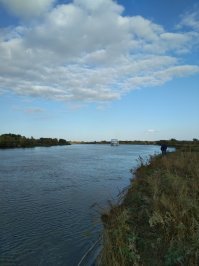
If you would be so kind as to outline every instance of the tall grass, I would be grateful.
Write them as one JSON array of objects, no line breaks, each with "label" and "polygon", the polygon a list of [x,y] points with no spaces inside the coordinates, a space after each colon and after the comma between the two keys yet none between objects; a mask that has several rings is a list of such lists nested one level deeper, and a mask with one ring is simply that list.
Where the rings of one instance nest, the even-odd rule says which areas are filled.
[{"label": "tall grass", "polygon": [[199,153],[193,152],[177,152],[168,154],[165,156],[158,156],[151,158],[150,163],[146,165],[141,160],[141,165],[135,172],[130,187],[121,204],[116,206],[111,206],[111,210],[101,216],[104,225],[103,248],[99,261],[100,265],[110,266],[147,265],[199,265]]}]

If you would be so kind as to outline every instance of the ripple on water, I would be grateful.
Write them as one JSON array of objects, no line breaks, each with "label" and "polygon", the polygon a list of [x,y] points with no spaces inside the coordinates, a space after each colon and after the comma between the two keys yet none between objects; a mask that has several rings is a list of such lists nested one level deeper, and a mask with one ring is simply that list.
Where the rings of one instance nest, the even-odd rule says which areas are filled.
[{"label": "ripple on water", "polygon": [[0,215],[1,219],[0,226],[0,265],[6,266],[17,265],[17,266],[52,265],[71,266],[76,265],[86,251],[98,237],[101,229],[99,210],[89,207],[95,204],[104,207],[107,205],[107,200],[115,197],[122,189],[128,185],[131,177],[129,170],[137,164],[136,159],[144,153],[144,156],[151,154],[158,150],[158,147],[151,146],[122,145],[113,149],[108,145],[72,145],[69,147],[59,147],[28,149],[0,150]]}]

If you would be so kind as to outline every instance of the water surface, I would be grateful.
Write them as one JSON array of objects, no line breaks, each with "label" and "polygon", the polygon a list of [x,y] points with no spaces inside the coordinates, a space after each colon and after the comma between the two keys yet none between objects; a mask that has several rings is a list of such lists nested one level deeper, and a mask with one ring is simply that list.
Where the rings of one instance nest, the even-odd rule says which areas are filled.
[{"label": "water surface", "polygon": [[32,266],[41,265],[56,266],[54,265],[70,266],[77,265],[83,255],[86,251],[99,237],[101,230],[101,226],[98,212],[100,207],[90,207],[96,204],[102,207],[106,206],[107,200],[114,199],[121,190],[128,185],[131,175],[129,170],[137,166],[137,158],[141,155],[144,159],[151,154],[159,153],[159,146],[135,145],[121,145],[117,147],[113,147],[108,145],[70,145],[72,146],[52,147],[48,148],[42,147],[23,149],[16,149],[0,150],[0,265],[9,265]]}]

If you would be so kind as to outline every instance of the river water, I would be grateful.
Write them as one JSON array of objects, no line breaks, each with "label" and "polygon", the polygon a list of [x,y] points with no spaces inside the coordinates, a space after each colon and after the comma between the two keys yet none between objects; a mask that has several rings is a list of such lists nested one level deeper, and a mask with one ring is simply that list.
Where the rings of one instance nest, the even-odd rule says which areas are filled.
[{"label": "river water", "polygon": [[0,150],[0,265],[7,266],[13,265],[28,266],[34,266],[39,265],[44,266],[54,266],[58,265],[65,266],[73,266],[77,265],[83,255],[95,241],[99,238],[102,228],[100,221],[100,213],[107,205],[107,200],[115,200],[119,192],[129,184],[131,176],[130,169],[135,168],[138,164],[137,160],[139,156],[145,158],[155,153],[159,153],[160,148],[158,146],[146,145],[122,145],[115,147],[108,145],[70,145],[72,146],[50,147],[51,148],[42,147],[23,149],[14,149]]}]

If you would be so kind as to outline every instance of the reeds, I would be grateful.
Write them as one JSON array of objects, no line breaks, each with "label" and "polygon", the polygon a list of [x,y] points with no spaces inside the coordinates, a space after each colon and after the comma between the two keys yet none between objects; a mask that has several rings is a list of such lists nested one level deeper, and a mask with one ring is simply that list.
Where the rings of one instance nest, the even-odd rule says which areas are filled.
[{"label": "reeds", "polygon": [[110,211],[102,215],[102,220],[104,225],[103,248],[99,261],[100,265],[108,266],[149,265],[199,265],[199,153],[195,152],[177,152],[161,156],[152,157],[149,164],[145,164],[141,160],[141,165],[134,173],[134,177],[127,193],[124,197],[122,204],[115,206],[111,206]]}]

